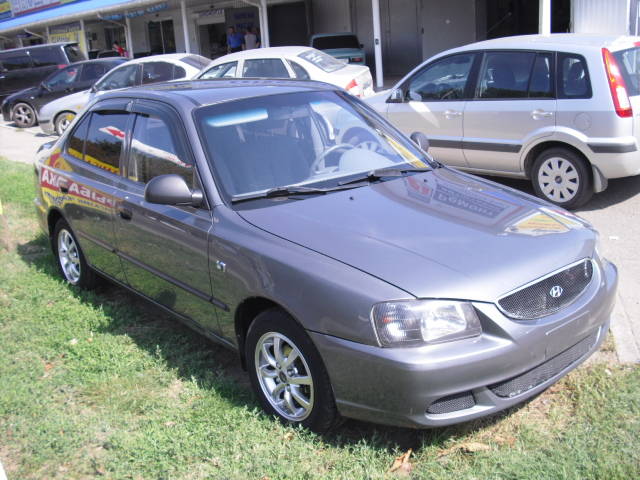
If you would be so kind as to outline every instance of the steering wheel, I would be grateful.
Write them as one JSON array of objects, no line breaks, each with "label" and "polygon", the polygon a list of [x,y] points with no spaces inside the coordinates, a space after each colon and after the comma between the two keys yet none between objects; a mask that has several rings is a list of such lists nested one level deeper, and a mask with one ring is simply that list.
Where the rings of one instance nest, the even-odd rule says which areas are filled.
[{"label": "steering wheel", "polygon": [[357,148],[353,145],[348,143],[341,143],[334,145],[329,148],[318,155],[313,161],[310,167],[310,176],[314,176],[317,173],[319,165],[324,159],[327,155],[331,153],[340,149],[352,149]]}]

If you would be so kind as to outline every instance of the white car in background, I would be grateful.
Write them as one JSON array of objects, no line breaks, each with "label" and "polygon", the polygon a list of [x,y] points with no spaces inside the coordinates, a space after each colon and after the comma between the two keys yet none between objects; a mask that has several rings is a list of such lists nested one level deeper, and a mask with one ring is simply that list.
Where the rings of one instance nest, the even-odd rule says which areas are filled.
[{"label": "white car in background", "polygon": [[319,50],[305,46],[285,46],[246,50],[229,54],[216,59],[207,66],[196,78],[201,79],[226,78],[291,78],[305,80],[316,80],[342,87],[352,94],[359,97],[366,97],[374,94],[372,77],[368,66],[350,64],[339,60]]},{"label": "white car in background", "polygon": [[97,81],[90,90],[75,93],[58,99],[43,106],[38,115],[40,126],[44,133],[61,135],[79,112],[97,96],[106,91],[173,80],[192,79],[210,60],[199,55],[178,53],[158,55],[131,60],[110,71]]}]

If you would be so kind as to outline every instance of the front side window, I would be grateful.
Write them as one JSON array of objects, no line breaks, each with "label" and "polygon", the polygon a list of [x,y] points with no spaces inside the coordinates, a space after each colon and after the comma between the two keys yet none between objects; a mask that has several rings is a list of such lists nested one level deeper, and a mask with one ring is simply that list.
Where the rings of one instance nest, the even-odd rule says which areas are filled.
[{"label": "front side window", "polygon": [[252,59],[250,60],[245,60],[243,67],[243,77],[262,78],[289,78],[290,76],[283,63],[280,59]]},{"label": "front side window", "polygon": [[77,77],[79,71],[79,67],[75,66],[71,66],[73,67],[68,67],[57,72],[44,82],[46,87],[50,89],[59,89],[64,88],[73,84]]},{"label": "front side window", "polygon": [[129,114],[125,112],[99,111],[94,111],[91,115],[91,119],[85,145],[84,154],[84,161],[115,174],[119,174],[120,170],[120,156],[125,136],[126,127]]},{"label": "front side window", "polygon": [[132,135],[127,177],[131,180],[145,184],[156,176],[167,174],[177,174],[183,177],[191,189],[193,185],[193,166],[177,146],[178,144],[173,136],[171,127],[162,119],[154,116],[138,115],[135,124]]},{"label": "front side window", "polygon": [[211,68],[200,76],[201,79],[226,78],[233,78],[236,76],[237,62],[230,62],[218,65]]},{"label": "front side window", "polygon": [[65,64],[67,63],[61,52],[58,48],[44,47],[46,48],[36,48],[32,49],[29,53],[35,67],[54,66],[54,65]]},{"label": "front side window", "polygon": [[128,65],[116,69],[95,85],[98,91],[102,91],[125,88],[135,86],[138,82],[138,78],[139,65]]},{"label": "front side window", "polygon": [[557,62],[558,66],[558,98],[570,98],[575,99],[584,98],[591,98],[591,89],[586,61],[582,56],[578,55],[563,53],[559,53]]},{"label": "front side window", "polygon": [[465,89],[469,75],[474,59],[474,53],[455,55],[439,60],[434,63],[429,65],[410,79],[408,86],[406,95],[409,100],[418,101],[426,101],[457,100],[465,98]]},{"label": "front side window", "polygon": [[477,93],[478,98],[487,99],[524,98],[528,97],[529,82],[536,54],[532,52],[512,52],[486,52],[483,63],[481,68]]},{"label": "front side window", "polygon": [[233,199],[278,187],[295,185],[300,186],[335,187],[344,179],[377,169],[403,165],[408,168],[429,168],[429,161],[415,146],[345,94],[337,92],[299,92],[232,101],[199,108],[195,113],[197,124],[207,155],[225,193]]}]

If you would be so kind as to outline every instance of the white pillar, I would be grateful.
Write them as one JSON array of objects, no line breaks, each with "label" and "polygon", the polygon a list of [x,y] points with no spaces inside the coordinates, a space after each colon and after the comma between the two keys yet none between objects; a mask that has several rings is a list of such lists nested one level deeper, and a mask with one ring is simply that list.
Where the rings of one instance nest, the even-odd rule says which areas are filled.
[{"label": "white pillar", "polygon": [[551,32],[551,0],[539,0],[539,34],[544,35],[549,35]]},{"label": "white pillar", "polygon": [[126,24],[125,31],[127,47],[129,58],[134,58],[133,45],[131,31],[131,22],[129,17],[125,15],[125,26]]},{"label": "white pillar", "polygon": [[372,11],[373,25],[374,47],[375,60],[376,76],[376,84],[378,88],[382,88],[384,83],[383,76],[382,54],[381,49],[381,36],[380,17],[379,0],[372,0]]},{"label": "white pillar", "polygon": [[46,27],[46,42],[44,43],[50,43],[49,39],[50,33],[50,28],[48,24]]},{"label": "white pillar", "polygon": [[183,29],[184,35],[185,53],[191,53],[190,41],[189,34],[188,20],[186,6],[186,0],[181,0],[181,10]]},{"label": "white pillar", "polygon": [[270,43],[268,23],[268,17],[267,0],[260,0],[260,6],[259,11],[261,27],[261,45],[264,47],[270,47]]}]

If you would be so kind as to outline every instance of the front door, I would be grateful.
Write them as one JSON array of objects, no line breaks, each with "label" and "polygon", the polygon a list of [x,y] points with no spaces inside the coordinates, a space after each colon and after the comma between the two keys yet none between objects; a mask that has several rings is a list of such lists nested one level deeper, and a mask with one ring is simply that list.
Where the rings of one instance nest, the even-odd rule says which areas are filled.
[{"label": "front door", "polygon": [[408,79],[402,87],[404,98],[401,103],[388,103],[387,117],[395,126],[408,135],[416,131],[423,132],[430,140],[430,151],[436,159],[448,165],[463,167],[467,166],[462,149],[463,125],[463,117],[468,95],[468,86],[476,55],[472,53],[463,53],[437,60],[427,65]]},{"label": "front door", "polygon": [[553,86],[553,54],[544,52],[539,53],[533,52],[510,51],[506,52],[485,52],[474,100],[468,102],[464,114],[464,153],[470,168],[489,171],[517,173],[523,171],[522,149],[524,145],[534,141],[538,138],[552,135],[556,121],[556,103]]},{"label": "front door", "polygon": [[212,224],[211,211],[205,208],[182,207],[155,204],[144,201],[144,186],[154,177],[165,174],[177,174],[182,176],[192,188],[198,184],[198,179],[182,127],[172,111],[154,102],[139,102],[134,105],[135,116],[125,173],[116,204],[116,231],[118,248],[128,283],[131,287],[162,305],[214,332],[218,332],[216,308],[213,304],[208,261],[208,237]]}]

